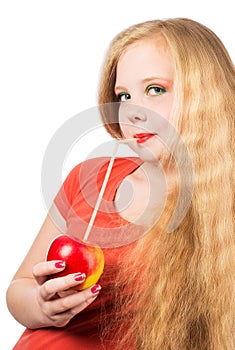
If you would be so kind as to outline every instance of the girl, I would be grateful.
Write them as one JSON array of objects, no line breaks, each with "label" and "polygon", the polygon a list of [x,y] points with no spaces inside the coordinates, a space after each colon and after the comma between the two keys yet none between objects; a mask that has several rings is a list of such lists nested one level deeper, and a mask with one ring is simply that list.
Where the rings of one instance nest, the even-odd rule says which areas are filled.
[{"label": "girl", "polygon": [[[65,277],[48,280],[47,276],[65,269],[62,261],[43,262],[50,241],[61,232],[48,215],[33,245],[13,279],[7,294],[8,306],[15,318],[27,327],[14,349],[90,349],[118,349],[153,350],[172,349],[189,350],[229,350],[234,348],[232,315],[234,306],[232,276],[232,259],[234,224],[233,218],[234,208],[233,142],[234,128],[234,67],[226,50],[216,35],[203,25],[188,19],[170,19],[145,22],[131,27],[118,35],[111,44],[104,63],[99,92],[99,101],[102,119],[107,130],[115,138],[135,138],[129,144],[139,157],[116,159],[104,199],[116,210],[98,211],[96,227],[109,229],[112,235],[117,234],[114,228],[131,236],[137,227],[142,229],[138,240],[118,248],[104,248],[105,260],[105,270],[98,284],[81,292],[71,293],[65,291],[85,281],[83,270]],[[105,157],[86,161],[72,170],[55,199],[52,210],[56,210],[67,226],[66,234],[75,234],[79,222],[88,222],[92,209],[87,194],[92,198],[93,188],[101,185],[108,161]],[[126,184],[131,184],[132,198],[127,197]],[[189,198],[190,202],[186,209],[184,204]]]}]

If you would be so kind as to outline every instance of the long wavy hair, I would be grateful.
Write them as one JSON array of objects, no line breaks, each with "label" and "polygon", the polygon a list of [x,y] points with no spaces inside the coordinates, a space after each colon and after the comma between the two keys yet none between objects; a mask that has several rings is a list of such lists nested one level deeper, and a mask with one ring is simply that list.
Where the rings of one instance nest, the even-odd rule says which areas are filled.
[{"label": "long wavy hair", "polygon": [[[117,63],[123,52],[134,42],[148,38],[162,38],[169,49],[175,65],[175,104],[172,119],[187,147],[193,166],[193,191],[190,205],[184,218],[171,234],[167,230],[177,199],[177,190],[170,193],[162,215],[145,236],[136,243],[135,247],[120,265],[120,274],[117,278],[116,320],[119,324],[120,333],[116,332],[120,349],[128,349],[128,344],[135,344],[135,349],[148,350],[230,350],[235,348],[234,339],[234,288],[233,273],[234,239],[234,127],[235,105],[234,101],[235,81],[234,66],[224,46],[216,35],[204,25],[189,19],[180,19],[154,20],[135,25],[122,32],[112,41],[105,60],[100,80],[99,95],[99,105],[117,101],[114,92]],[[107,113],[100,111],[106,128],[113,137],[121,137],[118,121],[118,111]],[[191,181],[192,177],[188,174],[182,182]],[[123,276],[129,276],[124,282]]]}]

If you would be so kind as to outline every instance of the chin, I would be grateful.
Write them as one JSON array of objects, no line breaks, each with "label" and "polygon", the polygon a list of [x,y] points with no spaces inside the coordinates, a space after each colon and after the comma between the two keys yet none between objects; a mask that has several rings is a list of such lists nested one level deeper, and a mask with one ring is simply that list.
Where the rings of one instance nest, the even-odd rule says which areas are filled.
[{"label": "chin", "polygon": [[157,147],[157,149],[150,148],[144,147],[138,147],[138,149],[135,149],[135,151],[138,155],[140,159],[144,162],[148,162],[153,163],[159,162],[163,153],[163,147]]},{"label": "chin", "polygon": [[161,154],[157,155],[156,153],[155,155],[149,152],[138,152],[138,155],[140,159],[144,162],[151,163],[158,163],[161,157]]}]

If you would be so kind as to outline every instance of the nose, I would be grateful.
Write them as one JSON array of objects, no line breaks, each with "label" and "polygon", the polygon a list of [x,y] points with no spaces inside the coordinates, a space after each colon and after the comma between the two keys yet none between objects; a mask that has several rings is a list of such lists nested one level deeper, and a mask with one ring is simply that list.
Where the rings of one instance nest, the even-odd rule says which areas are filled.
[{"label": "nose", "polygon": [[145,122],[147,119],[147,111],[144,107],[135,105],[130,103],[131,104],[125,104],[127,103],[123,104],[120,112],[122,116],[122,119],[128,120],[130,122],[134,124],[141,122]]},{"label": "nose", "polygon": [[142,122],[147,120],[147,118],[145,114],[136,112],[131,112],[128,116],[129,121],[133,123],[134,124],[142,121]]}]

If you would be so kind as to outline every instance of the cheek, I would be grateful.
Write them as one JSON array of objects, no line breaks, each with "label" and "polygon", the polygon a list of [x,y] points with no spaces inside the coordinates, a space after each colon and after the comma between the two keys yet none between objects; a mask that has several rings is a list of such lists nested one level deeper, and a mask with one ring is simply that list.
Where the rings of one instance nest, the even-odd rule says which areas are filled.
[{"label": "cheek", "polygon": [[127,137],[125,138],[132,137],[133,137],[133,134],[137,132],[136,129],[136,127],[138,131],[137,124],[136,126],[133,122],[129,120],[128,116],[124,113],[123,114],[123,115],[119,117],[119,125],[123,136]]},{"label": "cheek", "polygon": [[126,113],[124,109],[125,108],[121,108],[120,106],[118,116],[119,124],[121,131],[124,136],[128,135],[128,132],[130,128],[130,123],[128,123],[128,120],[126,116]]},{"label": "cheek", "polygon": [[131,130],[130,126],[129,126],[125,123],[124,122],[122,123],[121,121],[120,126],[121,132],[123,136],[128,137],[130,136]]},{"label": "cheek", "polygon": [[163,117],[168,120],[170,120],[174,102],[174,93],[172,92],[170,92],[166,95],[160,96],[159,98],[157,97],[149,100],[149,106],[148,104],[149,109],[153,111],[157,114],[162,116]]},{"label": "cheek", "polygon": [[124,123],[125,119],[126,119],[125,116],[126,115],[124,105],[121,103],[120,103],[118,111],[118,119],[120,124]]},{"label": "cheek", "polygon": [[163,104],[159,106],[159,111],[162,116],[166,119],[169,120],[171,119],[172,110],[174,101],[174,94],[172,93],[173,94],[168,94],[168,98],[166,100]]}]

